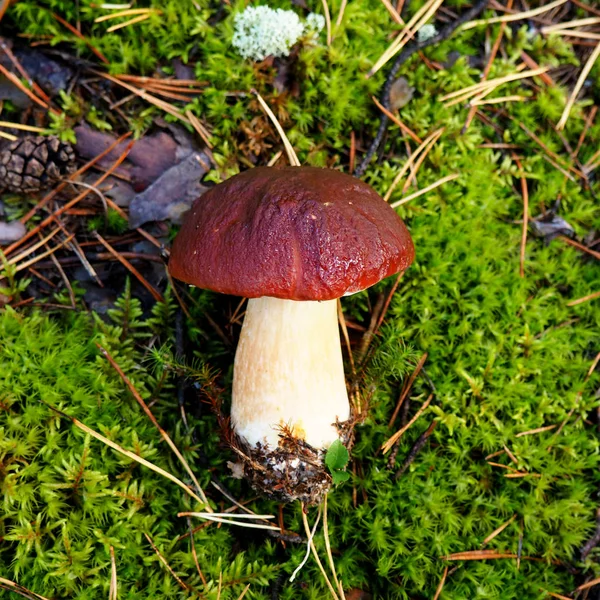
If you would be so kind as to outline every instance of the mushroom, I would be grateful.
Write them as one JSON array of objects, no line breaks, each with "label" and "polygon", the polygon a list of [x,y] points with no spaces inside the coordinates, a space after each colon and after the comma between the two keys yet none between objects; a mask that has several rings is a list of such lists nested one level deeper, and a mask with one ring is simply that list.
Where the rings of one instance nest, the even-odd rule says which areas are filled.
[{"label": "mushroom", "polygon": [[241,173],[218,185],[196,200],[173,244],[169,266],[172,276],[195,286],[249,299],[234,362],[231,421],[237,451],[243,461],[244,473],[254,487],[279,500],[299,499],[308,504],[318,502],[332,482],[323,462],[326,451],[335,440],[349,442],[351,411],[346,387],[337,317],[337,298],[366,289],[382,279],[407,268],[415,257],[410,233],[392,208],[368,184],[335,170],[310,167],[257,168]]}]

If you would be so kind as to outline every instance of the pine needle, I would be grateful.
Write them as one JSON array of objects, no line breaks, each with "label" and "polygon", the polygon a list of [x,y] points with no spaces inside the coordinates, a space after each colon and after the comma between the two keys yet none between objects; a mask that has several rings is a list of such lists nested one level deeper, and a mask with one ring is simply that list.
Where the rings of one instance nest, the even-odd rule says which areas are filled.
[{"label": "pine needle", "polygon": [[[307,562],[310,555],[311,549],[310,545],[312,540],[314,536],[319,522],[321,517],[321,511],[320,506],[317,515],[312,531],[307,531],[307,538],[308,538],[306,551],[305,555],[303,559],[296,568],[293,572],[289,579],[290,582],[293,582],[297,575],[301,570]],[[304,507],[305,506],[301,505],[302,512],[304,512]]]},{"label": "pine needle", "polygon": [[402,25],[404,24],[404,21],[398,12],[394,7],[389,0],[380,0],[392,18],[397,24]]},{"label": "pine needle", "polygon": [[427,0],[423,6],[419,8],[398,36],[376,62],[365,77],[369,78],[378,71],[390,60],[413,38],[415,33],[427,22],[443,2],[443,0]]},{"label": "pine needle", "polygon": [[553,25],[541,27],[541,33],[550,33],[559,30],[568,29],[576,27],[592,25],[600,24],[600,17],[589,17],[565,22],[561,22]]},{"label": "pine needle", "polygon": [[52,248],[33,258],[25,262],[20,264],[15,268],[15,272],[19,272],[38,262],[44,258],[55,253],[58,250],[70,242],[76,235],[72,234]]},{"label": "pine needle", "polygon": [[566,3],[569,0],[556,0],[542,7],[513,14],[506,15],[499,17],[495,17],[487,19],[481,19],[468,22],[462,26],[462,30],[467,30],[482,25],[487,25],[495,23],[510,22],[524,20],[542,14]]},{"label": "pine needle", "polygon": [[328,519],[327,506],[328,496],[326,493],[323,504],[323,522],[324,536],[326,551],[330,568],[337,590],[339,591],[341,600],[345,600],[343,588],[337,576],[331,548],[328,527]]},{"label": "pine needle", "polygon": [[560,131],[564,129],[570,113],[580,91],[595,62],[600,55],[600,43],[597,44],[581,72],[574,88],[567,102],[561,117],[557,125],[557,129]]},{"label": "pine needle", "polygon": [[[441,97],[440,101],[446,101],[460,97],[460,101],[464,101],[463,95],[467,97],[476,95],[481,92],[486,91],[490,91],[506,83],[540,75],[547,72],[550,69],[547,67],[542,67],[515,73],[490,80],[484,81],[450,93]],[[446,104],[450,105],[451,103]]]},{"label": "pine needle", "polygon": [[272,111],[260,94],[254,89],[250,90],[255,94],[261,106],[274,125],[281,138],[288,157],[288,160],[291,166],[301,166],[301,164],[281,125]]},{"label": "pine needle", "polygon": [[482,543],[482,546],[486,545],[496,537],[514,521],[518,514],[514,514],[508,521],[501,525],[484,539]]},{"label": "pine needle", "polygon": [[131,273],[135,276],[138,280],[148,291],[152,296],[156,302],[165,302],[164,298],[133,265],[118,252],[98,233],[94,232],[95,236],[98,240],[107,250],[114,257]]},{"label": "pine needle", "polygon": [[[513,559],[518,558],[518,555],[513,553],[494,550],[476,550],[470,551],[460,552],[440,557],[442,560],[453,561],[489,560],[502,559],[508,558]],[[541,560],[530,557],[521,557],[522,559],[531,560]]]},{"label": "pine needle", "polygon": [[[280,528],[276,526],[266,525],[255,523],[247,523],[233,519],[225,518],[217,516],[211,513],[193,512],[179,512],[176,516],[183,517],[195,517],[204,519],[210,521],[243,527],[247,528],[271,530],[281,532]],[[228,516],[241,518],[266,518],[261,515],[254,517],[250,515],[241,515],[229,515]]]},{"label": "pine needle", "polygon": [[[134,24],[142,22],[149,19],[153,15],[149,14],[144,14],[146,15],[141,15],[133,18],[125,22],[111,26],[105,32],[110,33],[122,29]],[[160,14],[159,12],[155,14]]]},{"label": "pine needle", "polygon": [[51,239],[61,230],[58,226],[57,228],[44,238],[31,246],[24,251],[8,260],[6,264],[15,264],[28,256],[39,248],[45,244]]},{"label": "pine needle", "polygon": [[10,580],[0,577],[0,589],[2,588],[15,593],[19,594],[24,597],[30,600],[48,600],[47,598],[29,590],[23,586]]},{"label": "pine needle", "polygon": [[17,140],[18,138],[19,137],[3,132],[4,131],[0,131],[0,138],[3,138],[13,142]]},{"label": "pine needle", "polygon": [[404,204],[420,196],[425,194],[442,185],[450,181],[457,179],[461,174],[455,173],[444,177],[423,189],[418,191],[395,202],[389,205],[395,208]]},{"label": "pine needle", "polygon": [[322,2],[324,13],[326,25],[327,38],[327,46],[330,47],[332,42],[332,29],[331,18],[328,4],[326,0],[322,0]]},{"label": "pine needle", "polygon": [[196,501],[200,504],[204,504],[203,500],[199,497],[185,484],[173,475],[136,454],[123,448],[114,442],[93,430],[79,420],[48,404],[42,400],[43,403],[59,415],[68,419],[77,427],[86,433],[127,457],[168,479],[181,488]]},{"label": "pine needle", "polygon": [[494,104],[506,102],[515,102],[526,101],[530,99],[524,96],[516,95],[509,95],[485,100],[483,99],[480,100],[476,99],[471,102],[471,106],[480,106],[490,104]]},{"label": "pine needle", "polygon": [[420,144],[405,163],[394,179],[388,190],[384,196],[384,200],[388,203],[394,190],[407,172],[422,152],[430,145],[432,146],[439,138],[443,130],[443,128],[431,134]]},{"label": "pine needle", "polygon": [[205,143],[209,149],[213,148],[209,138],[210,134],[202,124],[198,118],[193,114],[191,110],[186,110],[185,114],[189,120],[193,127],[201,138]]},{"label": "pine needle", "polygon": [[180,586],[186,591],[190,591],[190,586],[181,580],[181,578],[176,574],[172,568],[168,563],[154,543],[151,537],[144,531],[144,535],[152,547],[155,552],[158,556],[161,562],[167,569]]},{"label": "pine needle", "polygon": [[517,438],[529,435],[540,433],[547,431],[549,431],[557,427],[557,425],[548,425],[550,426],[546,426],[537,428],[523,432],[521,432],[515,435],[515,438]]},{"label": "pine needle", "polygon": [[118,12],[112,13],[105,15],[99,17],[94,20],[95,23],[100,23],[105,21],[122,17],[137,15],[144,15],[151,14],[157,12],[161,12],[155,9],[149,8],[139,8],[135,9],[126,9]]},{"label": "pine needle", "polygon": [[417,412],[407,424],[389,438],[381,447],[382,452],[385,454],[391,450],[391,449],[402,436],[418,419],[428,407],[434,397],[432,392]]},{"label": "pine needle", "polygon": [[583,591],[590,588],[595,586],[596,585],[600,584],[600,578],[596,578],[592,580],[581,585],[577,587],[575,591],[580,592],[578,591]]},{"label": "pine needle", "polygon": [[436,590],[436,592],[433,598],[433,600],[438,600],[440,596],[442,591],[448,574],[449,568],[447,565],[445,568],[441,579]]},{"label": "pine needle", "polygon": [[311,533],[306,514],[304,509],[304,505],[302,503],[301,508],[301,513],[304,526],[306,534],[309,539],[309,544],[314,558],[324,579],[333,599],[334,600],[341,600],[332,585],[327,575],[318,555],[313,539],[314,533],[311,536]]},{"label": "pine needle", "polygon": [[31,132],[42,133],[48,133],[48,130],[40,127],[33,126],[10,122],[4,121],[0,121],[0,127],[4,127]]},{"label": "pine needle", "polygon": [[572,307],[597,298],[600,298],[600,291],[593,293],[567,303],[567,306]]},{"label": "pine needle", "polygon": [[95,343],[102,355],[106,358],[125,384],[146,415],[158,430],[161,436],[176,456],[192,480],[199,495],[205,504],[208,512],[213,512],[205,495],[196,477],[188,463],[166,431],[162,428],[145,402],[121,368],[107,350],[103,348],[100,344]]},{"label": "pine needle", "polygon": [[115,556],[114,550],[113,546],[110,546],[111,568],[111,578],[109,592],[109,600],[117,600],[118,596],[118,589],[117,574]]}]

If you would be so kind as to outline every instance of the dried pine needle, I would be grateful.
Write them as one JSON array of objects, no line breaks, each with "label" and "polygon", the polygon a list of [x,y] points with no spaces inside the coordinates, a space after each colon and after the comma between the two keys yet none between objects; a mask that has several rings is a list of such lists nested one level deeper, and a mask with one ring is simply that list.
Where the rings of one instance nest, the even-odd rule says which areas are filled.
[{"label": "dried pine needle", "polygon": [[450,181],[457,179],[461,174],[456,173],[444,177],[423,189],[418,191],[395,202],[389,205],[395,208],[404,204],[420,196],[425,194],[442,185]]},{"label": "dried pine needle", "polygon": [[333,599],[334,600],[341,600],[332,585],[327,575],[318,555],[316,548],[313,541],[314,533],[311,536],[311,533],[306,514],[304,509],[304,505],[301,505],[301,513],[304,526],[306,534],[309,539],[309,544],[314,558],[324,579]]},{"label": "dried pine needle", "polygon": [[[110,33],[129,26],[135,24],[142,22],[149,19],[153,15],[149,14],[144,14],[146,15],[141,15],[133,18],[125,22],[111,26],[105,32]],[[156,13],[159,14],[161,13]]]},{"label": "dried pine needle", "polygon": [[482,546],[486,545],[496,537],[514,521],[518,514],[514,514],[510,519],[501,525],[484,539],[482,543]]},{"label": "dried pine needle", "polygon": [[268,105],[259,93],[253,89],[252,91],[256,96],[261,106],[274,125],[281,138],[288,157],[288,160],[291,166],[301,166],[301,164],[281,125]]},{"label": "dried pine needle", "polygon": [[94,20],[95,23],[100,23],[105,21],[122,17],[137,15],[146,15],[158,12],[160,12],[155,9],[149,8],[140,8],[136,9],[127,9],[117,12],[105,15],[99,17]]},{"label": "dried pine needle", "polygon": [[415,161],[416,161],[420,154],[426,150],[425,154],[429,152],[434,143],[438,140],[445,128],[441,128],[428,136],[417,148],[407,161],[406,161],[401,169],[394,179],[384,197],[385,201],[388,203],[394,190]]},{"label": "dried pine needle", "polygon": [[[190,512],[179,512],[176,516],[183,517],[196,517],[211,521],[248,528],[271,530],[281,532],[280,528],[276,526],[266,525],[255,523],[247,523],[233,519],[216,516],[212,513]],[[228,515],[227,516],[243,518],[265,518],[261,515],[255,517],[248,515]]]},{"label": "dried pine needle", "polygon": [[462,30],[467,30],[482,25],[487,25],[495,23],[511,22],[515,21],[526,20],[530,18],[547,12],[566,3],[569,0],[555,0],[555,1],[535,9],[517,13],[486,19],[481,19],[468,22],[462,26]]},{"label": "dried pine needle", "polygon": [[434,397],[432,392],[427,399],[408,423],[389,438],[381,447],[382,452],[385,454],[391,450],[394,445],[402,436],[418,419],[428,407]]},{"label": "dried pine needle", "polygon": [[557,128],[559,131],[564,129],[570,113],[577,97],[586,79],[594,64],[600,55],[600,43],[597,44],[581,72],[574,88],[567,102],[561,117],[557,124]]},{"label": "dried pine needle", "polygon": [[185,484],[173,475],[136,454],[123,448],[111,440],[98,433],[77,419],[44,402],[51,410],[68,419],[77,427],[89,435],[100,441],[111,448],[129,458],[168,479],[181,488],[196,501],[200,504],[204,504],[203,500],[198,496]]}]

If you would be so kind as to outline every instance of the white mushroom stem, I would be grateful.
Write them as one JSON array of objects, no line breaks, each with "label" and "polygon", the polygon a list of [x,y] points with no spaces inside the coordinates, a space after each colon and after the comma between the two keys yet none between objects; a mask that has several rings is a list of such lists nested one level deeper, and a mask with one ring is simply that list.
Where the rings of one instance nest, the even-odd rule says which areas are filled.
[{"label": "white mushroom stem", "polygon": [[231,414],[233,430],[253,447],[259,443],[268,445],[272,450],[277,448],[282,427],[287,427],[294,437],[301,439],[317,449],[325,449],[340,436],[334,423],[348,420],[350,415],[349,402],[345,382],[338,324],[336,300],[319,302],[282,300],[268,297],[249,300],[235,358]]}]

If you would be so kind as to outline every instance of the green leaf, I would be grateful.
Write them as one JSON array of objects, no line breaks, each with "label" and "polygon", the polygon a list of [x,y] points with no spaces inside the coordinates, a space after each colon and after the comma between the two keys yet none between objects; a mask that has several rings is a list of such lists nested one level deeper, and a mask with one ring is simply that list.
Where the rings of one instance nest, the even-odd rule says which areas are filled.
[{"label": "green leaf", "polygon": [[332,471],[331,476],[332,476],[332,480],[334,485],[337,485],[346,481],[350,478],[350,474],[345,471]]},{"label": "green leaf", "polygon": [[325,462],[327,466],[332,473],[335,471],[344,469],[349,461],[349,454],[347,449],[341,442],[340,440],[335,440],[331,445],[328,450],[325,457]]}]

